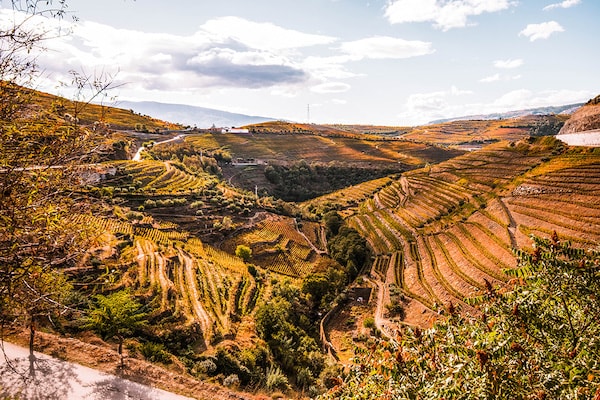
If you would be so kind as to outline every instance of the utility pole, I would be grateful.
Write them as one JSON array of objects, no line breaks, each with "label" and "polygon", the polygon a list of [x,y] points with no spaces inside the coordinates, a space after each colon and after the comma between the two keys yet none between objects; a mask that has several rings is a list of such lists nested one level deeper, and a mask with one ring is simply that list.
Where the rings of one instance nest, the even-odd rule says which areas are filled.
[{"label": "utility pole", "polygon": [[310,124],[310,104],[307,104],[307,124]]}]

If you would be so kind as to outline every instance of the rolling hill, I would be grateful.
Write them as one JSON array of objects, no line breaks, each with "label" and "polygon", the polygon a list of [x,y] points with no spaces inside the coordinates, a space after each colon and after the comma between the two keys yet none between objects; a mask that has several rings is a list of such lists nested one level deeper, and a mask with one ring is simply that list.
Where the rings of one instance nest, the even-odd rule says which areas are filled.
[{"label": "rolling hill", "polygon": [[585,103],[575,103],[566,105],[541,107],[519,110],[486,114],[472,115],[442,119],[429,122],[429,124],[435,124],[463,120],[484,120],[507,119],[511,119],[535,115],[566,114],[571,114],[581,107]]},{"label": "rolling hill", "polygon": [[199,128],[209,128],[213,125],[217,127],[236,127],[273,120],[274,118],[247,115],[228,112],[215,109],[186,105],[144,101],[140,102],[124,101],[120,101],[115,105],[120,108],[131,109],[139,113],[154,116],[154,117],[184,125],[195,126]]}]

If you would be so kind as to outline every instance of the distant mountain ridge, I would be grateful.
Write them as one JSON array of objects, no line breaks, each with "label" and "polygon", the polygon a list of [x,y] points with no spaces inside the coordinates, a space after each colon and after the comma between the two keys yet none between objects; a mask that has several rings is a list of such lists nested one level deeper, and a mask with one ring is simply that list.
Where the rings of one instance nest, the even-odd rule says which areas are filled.
[{"label": "distant mountain ridge", "polygon": [[275,118],[248,115],[235,113],[214,109],[187,105],[164,103],[148,101],[135,102],[131,101],[119,101],[113,105],[119,108],[130,109],[138,113],[148,115],[163,120],[184,125],[194,126],[200,128],[209,128],[213,126],[220,127],[236,127],[275,120]]},{"label": "distant mountain ridge", "polygon": [[576,104],[571,104],[559,106],[550,106],[533,108],[521,110],[517,110],[498,113],[482,114],[448,118],[431,121],[427,124],[437,124],[447,122],[466,120],[484,120],[505,119],[522,117],[532,115],[564,114],[571,114],[585,104],[583,103],[574,103]]}]

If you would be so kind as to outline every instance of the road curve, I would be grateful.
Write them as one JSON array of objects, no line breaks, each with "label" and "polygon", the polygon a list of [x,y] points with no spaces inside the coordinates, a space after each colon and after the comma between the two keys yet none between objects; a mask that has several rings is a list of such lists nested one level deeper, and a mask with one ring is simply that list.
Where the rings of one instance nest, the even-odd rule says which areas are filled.
[{"label": "road curve", "polygon": [[[184,137],[185,136],[181,134],[169,139],[153,143],[153,146],[160,144],[164,144],[170,142],[176,141]],[[132,159],[134,161],[141,161],[141,155],[142,151],[146,148],[143,145],[139,147],[134,156]]]}]

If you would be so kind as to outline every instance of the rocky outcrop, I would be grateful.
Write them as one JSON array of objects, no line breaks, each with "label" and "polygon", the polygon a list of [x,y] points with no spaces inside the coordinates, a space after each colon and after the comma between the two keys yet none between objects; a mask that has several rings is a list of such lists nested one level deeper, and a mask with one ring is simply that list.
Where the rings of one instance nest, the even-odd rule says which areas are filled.
[{"label": "rocky outcrop", "polygon": [[589,101],[574,113],[561,129],[559,134],[568,134],[587,131],[600,129],[600,96],[597,97]]}]

